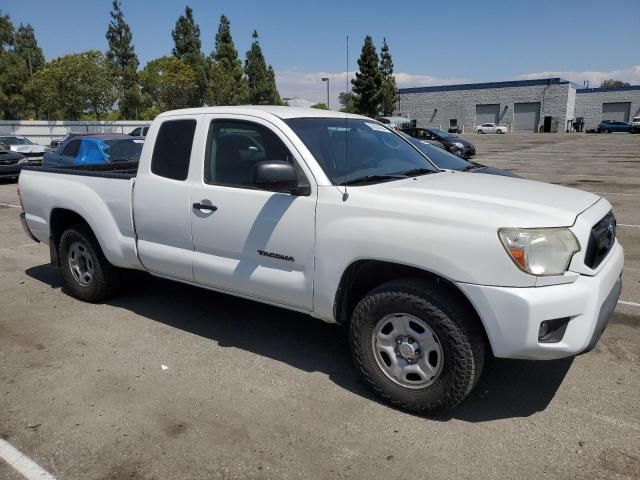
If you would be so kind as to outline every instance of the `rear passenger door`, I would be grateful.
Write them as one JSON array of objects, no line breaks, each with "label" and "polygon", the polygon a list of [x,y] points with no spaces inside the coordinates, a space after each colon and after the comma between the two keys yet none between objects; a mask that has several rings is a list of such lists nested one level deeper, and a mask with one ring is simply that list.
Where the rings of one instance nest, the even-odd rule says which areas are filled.
[{"label": "rear passenger door", "polygon": [[167,277],[189,281],[193,280],[192,262],[193,254],[193,245],[191,235],[191,211],[189,187],[187,180],[197,126],[198,116],[173,119],[169,117],[163,121],[156,133],[148,138],[153,147],[150,161],[143,162],[145,170],[139,170],[133,193],[134,219],[138,238],[138,254],[142,263],[150,272]]},{"label": "rear passenger door", "polygon": [[[265,120],[237,115],[232,117],[207,116],[208,131],[204,156],[198,160],[204,165],[200,178],[194,180],[191,195],[191,218],[194,254],[193,269],[196,282],[218,289],[311,311],[313,303],[313,284],[315,237],[315,212],[316,196],[315,183],[309,183],[310,175],[299,154],[283,133],[276,127]],[[309,195],[295,195],[258,189],[253,186],[253,170],[258,162],[272,160],[286,161],[296,167],[300,181],[310,185]],[[211,205],[210,209],[201,207]]]}]

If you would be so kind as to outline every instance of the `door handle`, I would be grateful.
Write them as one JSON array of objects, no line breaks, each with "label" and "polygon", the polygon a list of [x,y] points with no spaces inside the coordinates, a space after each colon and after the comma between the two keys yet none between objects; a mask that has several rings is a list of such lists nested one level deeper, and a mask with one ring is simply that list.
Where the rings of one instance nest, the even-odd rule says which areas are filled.
[{"label": "door handle", "polygon": [[217,207],[209,204],[198,203],[194,203],[193,206],[194,209],[203,210],[209,210],[213,212],[217,211]]}]

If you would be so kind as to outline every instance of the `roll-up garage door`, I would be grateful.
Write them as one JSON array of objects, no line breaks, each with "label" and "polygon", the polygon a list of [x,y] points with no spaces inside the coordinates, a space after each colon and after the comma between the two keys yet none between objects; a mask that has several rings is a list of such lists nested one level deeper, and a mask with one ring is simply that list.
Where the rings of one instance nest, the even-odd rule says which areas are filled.
[{"label": "roll-up garage door", "polygon": [[475,125],[480,125],[484,123],[498,123],[500,104],[477,104],[476,107],[476,116]]},{"label": "roll-up garage door", "polygon": [[540,108],[540,102],[532,102],[528,103],[514,103],[514,131],[529,132],[537,132],[539,122]]},{"label": "roll-up garage door", "polygon": [[619,121],[628,122],[630,114],[630,102],[617,102],[613,103],[603,103],[602,108],[602,120]]}]

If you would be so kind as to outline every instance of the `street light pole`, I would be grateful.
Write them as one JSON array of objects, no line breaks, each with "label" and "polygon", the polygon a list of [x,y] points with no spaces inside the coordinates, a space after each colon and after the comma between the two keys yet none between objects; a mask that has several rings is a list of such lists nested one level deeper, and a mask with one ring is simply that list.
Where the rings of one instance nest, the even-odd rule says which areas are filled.
[{"label": "street light pole", "polygon": [[330,78],[326,77],[323,77],[321,81],[326,82],[327,88],[327,102],[326,104],[328,109],[330,110]]}]

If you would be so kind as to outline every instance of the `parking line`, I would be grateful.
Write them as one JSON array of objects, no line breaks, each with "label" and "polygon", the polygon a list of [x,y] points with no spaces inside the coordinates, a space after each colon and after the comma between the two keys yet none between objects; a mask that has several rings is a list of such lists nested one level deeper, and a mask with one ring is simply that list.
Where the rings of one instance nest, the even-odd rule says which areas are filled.
[{"label": "parking line", "polygon": [[639,307],[640,307],[640,303],[625,301],[619,300],[618,303],[624,305]]},{"label": "parking line", "polygon": [[24,477],[28,480],[55,480],[55,477],[50,474],[36,463],[3,439],[0,438],[0,457]]},{"label": "parking line", "polygon": [[640,228],[640,225],[626,224],[619,224],[618,222],[617,226],[627,227],[636,228]]},{"label": "parking line", "polygon": [[22,208],[18,205],[16,205],[4,203],[0,203],[1,206],[3,206],[17,208]]},{"label": "parking line", "polygon": [[21,245],[16,246],[7,248],[0,248],[0,251],[15,250],[13,249],[20,248],[27,248],[35,246],[40,246],[40,244],[34,242],[34,243],[27,244]]}]

